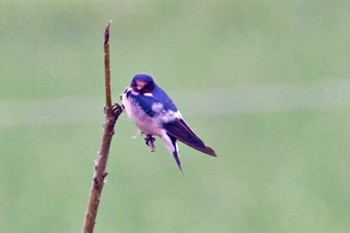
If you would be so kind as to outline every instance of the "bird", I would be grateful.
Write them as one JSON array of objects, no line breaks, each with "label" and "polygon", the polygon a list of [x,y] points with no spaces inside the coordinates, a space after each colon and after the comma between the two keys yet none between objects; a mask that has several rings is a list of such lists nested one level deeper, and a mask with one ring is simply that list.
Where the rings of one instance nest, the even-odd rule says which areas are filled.
[{"label": "bird", "polygon": [[153,136],[159,137],[164,143],[168,151],[172,154],[181,173],[183,173],[178,151],[177,140],[197,150],[213,157],[217,156],[213,149],[205,145],[203,141],[195,134],[185,121],[174,103],[162,88],[157,85],[151,75],[144,73],[139,73],[133,77],[129,87],[126,88],[122,96],[122,102],[128,116],[131,120],[142,133],[142,134],[146,135],[145,140],[147,145],[151,147],[152,151],[153,143],[155,139]]}]

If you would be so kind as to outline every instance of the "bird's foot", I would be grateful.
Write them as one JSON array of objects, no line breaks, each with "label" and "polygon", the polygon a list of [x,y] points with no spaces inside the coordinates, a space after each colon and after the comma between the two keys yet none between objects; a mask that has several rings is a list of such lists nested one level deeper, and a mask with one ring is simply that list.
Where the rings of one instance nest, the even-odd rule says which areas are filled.
[{"label": "bird's foot", "polygon": [[112,113],[115,115],[119,116],[123,111],[125,108],[123,104],[119,105],[118,103],[114,103],[116,104],[112,105]]},{"label": "bird's foot", "polygon": [[151,152],[154,152],[155,151],[155,147],[154,143],[155,139],[153,136],[154,135],[148,134],[147,135],[145,138],[145,139],[146,146],[147,144],[150,148]]}]

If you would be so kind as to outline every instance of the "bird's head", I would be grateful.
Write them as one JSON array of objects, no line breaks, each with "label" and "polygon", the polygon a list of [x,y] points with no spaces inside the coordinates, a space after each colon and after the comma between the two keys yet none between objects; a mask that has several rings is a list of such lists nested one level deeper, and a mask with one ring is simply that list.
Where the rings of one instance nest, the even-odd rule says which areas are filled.
[{"label": "bird's head", "polygon": [[152,78],[149,74],[141,73],[134,76],[130,85],[130,86],[134,92],[140,93],[142,94],[147,93],[151,93],[155,87],[155,83]]}]

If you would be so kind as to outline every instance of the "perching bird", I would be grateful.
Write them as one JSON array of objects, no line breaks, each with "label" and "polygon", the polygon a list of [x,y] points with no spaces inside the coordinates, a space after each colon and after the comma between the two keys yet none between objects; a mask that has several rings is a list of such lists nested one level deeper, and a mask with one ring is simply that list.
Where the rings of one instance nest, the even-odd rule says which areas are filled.
[{"label": "perching bird", "polygon": [[167,148],[173,156],[181,172],[182,172],[182,169],[178,153],[178,148],[176,141],[178,140],[197,150],[209,155],[216,157],[214,150],[204,144],[202,140],[193,132],[183,119],[180,113],[173,102],[165,92],[157,85],[149,74],[141,73],[134,76],[129,87],[125,91],[122,97],[122,101],[128,116],[141,131],[146,136],[145,140],[147,145],[153,144],[154,139],[153,135],[160,137],[164,142]]}]

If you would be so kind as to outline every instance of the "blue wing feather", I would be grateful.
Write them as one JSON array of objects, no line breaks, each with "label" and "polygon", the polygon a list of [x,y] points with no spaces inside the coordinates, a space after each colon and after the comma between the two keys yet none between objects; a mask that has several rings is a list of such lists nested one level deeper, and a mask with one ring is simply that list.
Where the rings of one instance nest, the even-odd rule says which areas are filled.
[{"label": "blue wing feather", "polygon": [[131,96],[135,101],[141,108],[146,114],[152,117],[156,114],[155,113],[152,108],[152,105],[157,102],[153,97],[141,95],[131,95]]},{"label": "blue wing feather", "polygon": [[152,108],[153,104],[162,103],[164,111],[171,110],[175,112],[177,111],[177,109],[175,105],[171,99],[169,97],[160,87],[156,86],[152,92],[152,96],[141,95],[131,95],[131,96],[139,105],[144,112],[151,117],[153,117],[156,113]]},{"label": "blue wing feather", "polygon": [[175,112],[177,111],[177,109],[175,105],[168,95],[158,86],[156,85],[153,91],[152,90],[152,94],[157,102],[162,103],[163,105],[164,110],[171,110]]},{"label": "blue wing feather", "polygon": [[205,145],[203,141],[193,132],[183,119],[177,119],[177,120],[163,124],[163,126],[167,131],[168,135],[170,135],[187,145],[193,148],[209,155],[212,156],[216,157],[216,155],[215,151],[211,148]]}]

